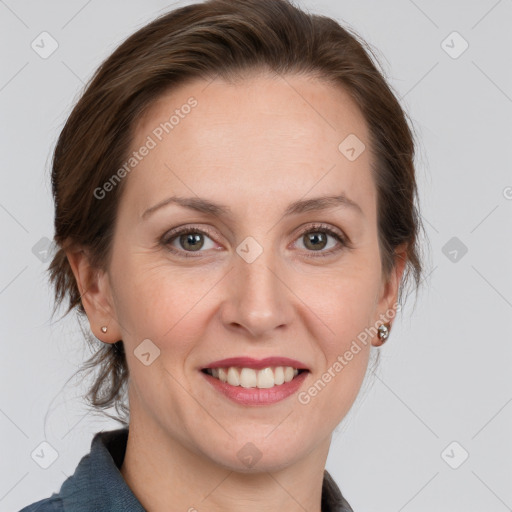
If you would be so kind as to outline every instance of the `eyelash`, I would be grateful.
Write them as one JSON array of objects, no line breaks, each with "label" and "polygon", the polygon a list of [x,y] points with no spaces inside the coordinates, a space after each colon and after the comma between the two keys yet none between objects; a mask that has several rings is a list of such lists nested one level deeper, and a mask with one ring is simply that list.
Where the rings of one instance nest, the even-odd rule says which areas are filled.
[{"label": "eyelash", "polygon": [[[331,249],[327,251],[306,251],[312,253],[318,252],[314,256],[313,254],[306,256],[315,258],[320,257],[326,257],[338,252],[344,248],[352,248],[351,242],[345,237],[328,226],[321,224],[316,224],[299,233],[298,238],[310,233],[322,233],[330,235],[338,241],[341,246],[335,249]],[[183,234],[202,234],[207,236],[213,238],[212,234],[209,230],[196,228],[193,226],[185,226],[166,233],[159,242],[171,252],[185,258],[199,257],[190,253],[197,252],[195,251],[190,251],[178,250],[170,246],[170,243]],[[205,251],[197,251],[199,253]]]}]

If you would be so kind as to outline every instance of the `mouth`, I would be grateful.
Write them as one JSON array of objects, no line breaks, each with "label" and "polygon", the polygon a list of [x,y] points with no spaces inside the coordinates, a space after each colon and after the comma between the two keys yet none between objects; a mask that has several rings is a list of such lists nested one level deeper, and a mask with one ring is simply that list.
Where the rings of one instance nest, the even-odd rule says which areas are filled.
[{"label": "mouth", "polygon": [[287,384],[299,378],[303,380],[300,376],[305,373],[309,373],[310,369],[305,366],[302,362],[285,357],[269,357],[259,360],[248,357],[234,357],[213,362],[200,370],[211,377],[217,382],[233,388],[246,388],[269,389],[282,387],[287,388]]},{"label": "mouth", "polygon": [[214,363],[205,368],[201,368],[201,374],[214,391],[219,393],[238,405],[245,407],[260,406],[269,406],[282,401],[296,394],[303,385],[310,372],[308,368],[301,368],[301,363],[286,358],[268,358],[262,361],[250,360],[246,358],[237,358]]},{"label": "mouth", "polygon": [[303,373],[308,372],[307,369],[298,368],[290,366],[270,366],[260,369],[248,367],[229,366],[227,367],[221,367],[205,368],[200,371],[220,381],[235,387],[267,389],[273,388],[290,382]]}]

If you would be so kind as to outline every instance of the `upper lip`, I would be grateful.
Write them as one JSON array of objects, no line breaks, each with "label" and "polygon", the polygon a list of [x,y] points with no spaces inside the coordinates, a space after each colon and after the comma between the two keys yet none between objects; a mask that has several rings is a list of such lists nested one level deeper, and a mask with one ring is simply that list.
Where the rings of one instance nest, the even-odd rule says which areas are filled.
[{"label": "upper lip", "polygon": [[288,366],[299,369],[309,370],[309,368],[303,363],[299,361],[285,357],[269,357],[262,359],[255,359],[248,357],[234,357],[215,361],[207,365],[202,369],[213,368],[230,367],[232,366],[257,369],[261,369],[269,367],[284,366]]}]

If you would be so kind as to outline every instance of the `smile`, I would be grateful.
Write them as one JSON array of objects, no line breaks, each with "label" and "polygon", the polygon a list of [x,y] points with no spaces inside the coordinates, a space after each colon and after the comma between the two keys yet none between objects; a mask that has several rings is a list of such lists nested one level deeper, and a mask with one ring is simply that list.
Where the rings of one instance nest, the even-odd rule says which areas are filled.
[{"label": "smile", "polygon": [[230,366],[231,367],[207,368],[202,371],[219,380],[232,386],[239,386],[245,388],[252,388],[267,389],[282,385],[291,381],[298,375],[307,370],[302,370],[289,366],[283,366],[267,367],[259,370],[251,368]]}]

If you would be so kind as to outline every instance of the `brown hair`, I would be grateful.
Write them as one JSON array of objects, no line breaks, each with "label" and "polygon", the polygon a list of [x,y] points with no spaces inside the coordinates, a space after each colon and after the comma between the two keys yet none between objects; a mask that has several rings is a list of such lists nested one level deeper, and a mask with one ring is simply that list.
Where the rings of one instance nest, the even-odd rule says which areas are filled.
[{"label": "brown hair", "polygon": [[[101,201],[92,192],[107,182],[126,159],[137,122],[157,98],[177,85],[193,79],[211,79],[219,76],[227,80],[243,77],[244,72],[263,71],[314,76],[344,88],[359,107],[369,128],[371,150],[376,158],[372,169],[377,191],[378,230],[383,272],[387,276],[395,264],[394,249],[402,244],[407,243],[407,264],[398,295],[401,303],[404,285],[412,274],[417,288],[422,270],[419,254],[418,239],[421,223],[416,204],[418,199],[413,161],[414,143],[406,115],[385,79],[371,60],[372,50],[358,35],[325,16],[308,14],[292,4],[290,0],[211,0],[179,8],[162,15],[130,36],[100,66],[87,84],[85,91],[71,113],[59,137],[53,156],[52,187],[55,204],[55,239],[58,249],[48,269],[55,292],[55,311],[66,297],[69,301],[68,314],[74,307],[80,320],[85,317],[80,292],[65,253],[71,247],[86,247],[92,265],[99,269],[108,270],[116,211],[123,189],[124,179]],[[102,344],[83,368],[99,369],[99,373],[87,396],[94,409],[105,410],[113,405],[126,416],[120,422],[128,425],[129,411],[122,401],[129,374],[121,340],[114,344]],[[88,340],[97,346],[97,341],[84,332]]]}]

